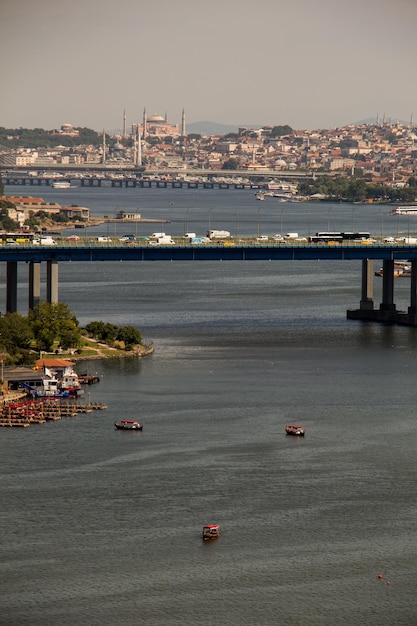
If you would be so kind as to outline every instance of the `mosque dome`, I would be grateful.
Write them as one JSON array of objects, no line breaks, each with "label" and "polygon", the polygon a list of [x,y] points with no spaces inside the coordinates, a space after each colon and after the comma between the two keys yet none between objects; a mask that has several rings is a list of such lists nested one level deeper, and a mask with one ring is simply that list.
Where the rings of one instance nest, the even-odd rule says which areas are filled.
[{"label": "mosque dome", "polygon": [[156,114],[154,114],[148,118],[148,122],[155,123],[165,123],[165,121],[166,121],[164,117]]},{"label": "mosque dome", "polygon": [[286,161],[282,159],[279,159],[275,161],[275,165],[281,167],[287,167],[287,163]]}]

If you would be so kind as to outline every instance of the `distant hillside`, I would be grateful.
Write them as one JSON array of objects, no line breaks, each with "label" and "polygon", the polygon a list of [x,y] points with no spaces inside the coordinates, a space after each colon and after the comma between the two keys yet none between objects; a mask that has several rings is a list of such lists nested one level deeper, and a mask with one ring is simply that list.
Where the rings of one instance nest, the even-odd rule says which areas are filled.
[{"label": "distant hillside", "polygon": [[[207,121],[199,121],[201,122],[187,123],[186,128],[187,134],[195,133],[202,135],[225,135],[229,133],[237,133],[239,127],[244,127],[249,129],[253,128],[257,129],[262,127],[262,124],[255,125],[253,124],[241,124],[239,125],[223,124]],[[376,124],[378,119],[370,117],[369,118],[354,122],[346,122],[345,126],[350,125],[358,126],[366,124]],[[402,125],[406,126],[410,123],[403,120],[392,120],[392,123],[398,122]],[[383,119],[380,115],[379,124],[382,124]]]},{"label": "distant hillside", "polygon": [[[352,125],[357,126],[368,124],[368,125],[372,125],[377,124],[377,119],[376,117],[372,118],[369,118],[354,122]],[[393,124],[398,123],[404,126],[408,126],[409,122],[403,120],[393,119],[387,118],[386,121]],[[383,123],[383,118],[380,116],[378,120],[378,123],[381,124]],[[349,123],[345,125],[350,125],[350,123]]]},{"label": "distant hillside", "polygon": [[201,122],[187,123],[186,128],[187,135],[194,133],[202,135],[225,135],[229,133],[238,133],[238,125],[231,125],[223,124],[207,121],[199,121]]}]

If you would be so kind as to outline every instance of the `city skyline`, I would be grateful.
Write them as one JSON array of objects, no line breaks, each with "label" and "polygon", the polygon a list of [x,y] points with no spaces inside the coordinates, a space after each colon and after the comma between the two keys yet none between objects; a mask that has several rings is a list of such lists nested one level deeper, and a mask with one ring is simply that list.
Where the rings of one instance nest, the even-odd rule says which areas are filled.
[{"label": "city skyline", "polygon": [[61,0],[2,0],[0,7],[0,66],[3,98],[0,107],[0,126],[8,128],[58,128],[64,123],[97,130],[122,128],[122,112],[126,110],[127,128],[141,122],[144,107],[148,114],[167,115],[170,122],[180,124],[184,109],[188,125],[203,121],[236,126],[288,125],[295,129],[342,126],[375,117],[406,121],[417,116],[417,86],[414,80],[414,62],[417,44],[413,31],[417,16],[417,4],[411,0],[351,0],[350,4],[341,0],[260,0],[254,5],[247,0],[235,1],[161,0],[157,6],[122,0],[116,3],[105,0],[75,0],[69,5]]}]

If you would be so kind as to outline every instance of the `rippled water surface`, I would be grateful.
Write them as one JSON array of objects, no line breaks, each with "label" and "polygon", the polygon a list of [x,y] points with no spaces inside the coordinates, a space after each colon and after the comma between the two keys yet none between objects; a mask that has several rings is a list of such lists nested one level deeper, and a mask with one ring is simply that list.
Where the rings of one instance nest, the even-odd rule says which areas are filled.
[{"label": "rippled water surface", "polygon": [[[153,341],[156,353],[141,360],[94,361],[77,365],[79,372],[99,373],[101,382],[86,389],[86,397],[107,403],[107,410],[23,429],[0,429],[0,574],[1,580],[0,625],[21,626],[205,625],[372,626],[412,626],[417,623],[415,531],[417,330],[346,321],[346,310],[359,305],[361,263],[252,262],[182,263],[134,263],[60,264],[60,299],[69,303],[82,325],[94,319],[138,326],[146,340]],[[256,230],[258,207],[251,197],[221,195],[222,207],[229,203],[229,220],[239,209]],[[144,432],[117,432],[112,423],[122,417],[145,420]],[[201,543],[201,525],[212,522],[222,525],[221,538],[210,543]],[[303,439],[285,437],[284,425],[300,422],[308,431]],[[407,303],[409,286],[400,280],[396,287],[397,301]],[[361,223],[380,228],[380,214],[376,210]],[[335,207],[348,222],[359,209]],[[154,194],[148,203],[170,207],[164,196]],[[28,287],[22,278],[18,293],[23,307]],[[214,199],[203,194],[201,212]],[[131,202],[119,189],[119,204]],[[89,206],[93,191],[79,203]],[[330,209],[319,208],[323,221]],[[105,197],[94,191],[96,204]],[[235,200],[244,197],[247,209]],[[181,215],[176,195],[174,209]]]}]

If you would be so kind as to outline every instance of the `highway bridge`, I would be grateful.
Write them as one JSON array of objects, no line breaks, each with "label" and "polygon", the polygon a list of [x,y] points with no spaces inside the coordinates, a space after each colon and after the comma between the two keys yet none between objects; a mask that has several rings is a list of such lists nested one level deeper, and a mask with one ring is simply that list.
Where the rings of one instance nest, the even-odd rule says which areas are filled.
[{"label": "highway bridge", "polygon": [[[67,165],[58,163],[43,166],[29,165],[24,167],[11,165],[3,166],[0,176],[5,185],[49,185],[55,180],[51,175],[59,173],[67,180],[76,180],[93,181],[97,185],[104,180],[121,181],[121,176],[133,185],[135,180],[139,186],[145,183],[154,185],[158,182],[163,183],[170,179],[179,183],[186,177],[209,183],[221,178],[236,179],[236,184],[239,184],[239,179],[247,181],[252,186],[275,179],[297,182],[296,181],[323,176],[332,176],[331,172],[313,172],[305,170],[278,170],[235,170],[154,168],[136,167],[131,164],[107,164],[87,163],[79,165],[73,164]],[[39,171],[43,173],[41,177],[34,174]],[[191,181],[184,180],[184,184]]]},{"label": "highway bridge", "polygon": [[[178,241],[173,245],[152,245],[148,242],[130,244],[122,242],[94,243],[81,240],[74,242],[61,241],[59,245],[35,245],[31,244],[7,245],[0,249],[0,260],[7,265],[6,310],[11,313],[17,311],[17,291],[18,265],[23,263],[29,268],[29,309],[34,308],[40,301],[40,288],[41,264],[46,262],[46,292],[48,302],[58,302],[58,264],[64,262],[87,262],[94,263],[102,261],[113,262],[195,262],[216,261],[233,262],[262,261],[362,261],[361,297],[358,309],[347,312],[347,318],[417,326],[417,246],[403,243],[388,244],[351,241],[336,245],[322,245],[306,243],[246,243],[234,242],[194,245]],[[411,264],[410,293],[410,305],[405,313],[397,311],[394,299],[394,262],[408,258]],[[379,308],[375,308],[373,298],[374,259],[383,264],[383,278],[382,301]]]}]

